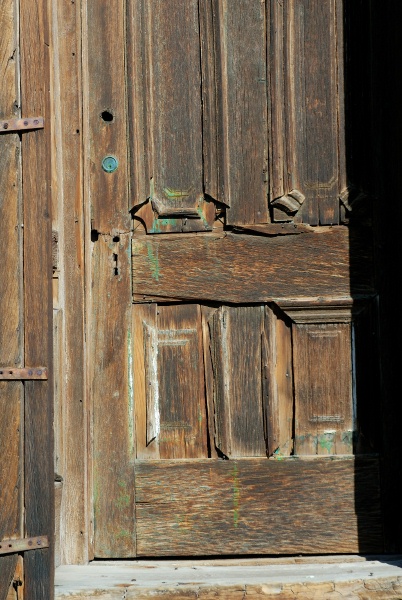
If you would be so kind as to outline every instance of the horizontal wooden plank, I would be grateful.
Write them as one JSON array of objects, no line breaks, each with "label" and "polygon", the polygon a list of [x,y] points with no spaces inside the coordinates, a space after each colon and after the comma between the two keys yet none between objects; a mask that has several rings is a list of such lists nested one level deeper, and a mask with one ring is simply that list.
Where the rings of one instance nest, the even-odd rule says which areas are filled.
[{"label": "horizontal wooden plank", "polygon": [[380,515],[378,460],[374,457],[351,457],[335,459],[326,458],[270,460],[266,459],[154,461],[139,461],[136,465],[136,480],[137,548],[138,555],[188,555],[245,554],[265,553],[272,554],[381,552],[383,548]]},{"label": "horizontal wooden plank", "polygon": [[158,236],[157,239],[144,236],[133,241],[133,290],[136,298],[148,296],[211,300],[225,302],[265,302],[307,296],[340,297],[370,293],[372,289],[372,271],[371,248],[362,235],[351,235],[346,227],[314,228],[312,234],[270,237],[232,233]]}]

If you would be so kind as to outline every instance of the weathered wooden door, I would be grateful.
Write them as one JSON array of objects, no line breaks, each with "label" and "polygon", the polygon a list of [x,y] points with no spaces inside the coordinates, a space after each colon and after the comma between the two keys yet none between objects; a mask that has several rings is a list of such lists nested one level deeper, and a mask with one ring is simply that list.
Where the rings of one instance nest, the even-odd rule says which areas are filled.
[{"label": "weathered wooden door", "polygon": [[49,79],[49,48],[45,1],[4,0],[0,2],[0,244],[1,265],[0,286],[0,599],[15,600],[26,598],[40,600],[53,598],[53,536],[54,532],[53,491],[53,456],[52,333],[50,170],[49,140],[50,136],[48,83]]},{"label": "weathered wooden door", "polygon": [[[126,51],[121,48],[113,56],[115,72],[107,78],[90,78],[112,49],[108,45],[99,56],[97,41],[105,33],[102,11],[92,2],[89,15],[89,119],[91,136],[92,266],[93,346],[95,556],[119,556],[378,552],[382,550],[378,458],[373,426],[377,417],[372,399],[376,386],[375,303],[371,253],[370,200],[352,179],[346,165],[343,21],[343,0],[165,0],[128,1]],[[125,31],[123,12],[108,29],[114,40]]]}]

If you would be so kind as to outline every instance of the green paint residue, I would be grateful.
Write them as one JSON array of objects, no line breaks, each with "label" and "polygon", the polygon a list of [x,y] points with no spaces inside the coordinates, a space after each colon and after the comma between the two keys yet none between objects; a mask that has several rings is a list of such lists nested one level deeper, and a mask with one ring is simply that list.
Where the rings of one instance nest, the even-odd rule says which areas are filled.
[{"label": "green paint residue", "polygon": [[154,253],[152,245],[150,242],[147,242],[147,252],[149,264],[152,276],[156,281],[159,281],[160,270],[158,256],[158,252]]},{"label": "green paint residue", "polygon": [[165,187],[167,188],[163,188],[163,191],[167,198],[179,198],[188,197],[192,191],[192,188],[185,190],[181,190]]},{"label": "green paint residue", "polygon": [[127,485],[125,481],[121,480],[117,482],[119,487],[121,488],[121,490],[117,498],[116,497],[115,505],[119,508],[125,508],[129,506],[130,506],[131,500],[131,496],[127,492]]},{"label": "green paint residue", "polygon": [[239,520],[239,512],[240,496],[240,492],[238,472],[238,468],[236,462],[234,465],[232,474],[233,478],[233,513],[234,527],[237,528]]},{"label": "green paint residue", "polygon": [[323,449],[327,450],[328,454],[333,454],[334,450],[334,433],[330,432],[332,433],[325,433],[319,436],[318,439],[318,444],[320,445],[321,449]]}]

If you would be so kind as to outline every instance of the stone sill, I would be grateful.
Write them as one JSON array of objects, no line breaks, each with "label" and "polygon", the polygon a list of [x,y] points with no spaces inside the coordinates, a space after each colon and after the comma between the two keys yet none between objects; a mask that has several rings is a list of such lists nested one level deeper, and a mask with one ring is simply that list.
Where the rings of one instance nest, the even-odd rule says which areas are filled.
[{"label": "stone sill", "polygon": [[352,556],[225,559],[96,561],[84,566],[61,566],[56,569],[55,599],[83,600],[94,598],[104,600],[145,600],[151,599],[165,600],[169,599],[182,600],[214,600],[218,599],[237,600],[271,598],[278,600],[332,600],[344,598],[350,600],[375,600],[402,599],[402,556],[383,556],[367,557]]}]

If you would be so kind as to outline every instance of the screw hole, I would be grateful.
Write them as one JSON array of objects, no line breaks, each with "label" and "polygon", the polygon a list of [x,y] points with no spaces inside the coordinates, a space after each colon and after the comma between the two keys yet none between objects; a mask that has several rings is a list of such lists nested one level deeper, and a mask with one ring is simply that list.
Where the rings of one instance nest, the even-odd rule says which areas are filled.
[{"label": "screw hole", "polygon": [[114,120],[114,116],[113,115],[110,111],[106,110],[101,113],[101,117],[104,122],[111,122]]}]

